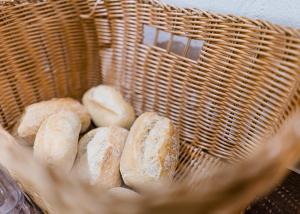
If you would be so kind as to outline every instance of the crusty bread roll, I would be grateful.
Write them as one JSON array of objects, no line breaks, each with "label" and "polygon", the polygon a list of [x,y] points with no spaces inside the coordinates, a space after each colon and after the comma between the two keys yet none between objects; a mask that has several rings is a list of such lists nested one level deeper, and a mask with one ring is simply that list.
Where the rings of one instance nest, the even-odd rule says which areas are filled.
[{"label": "crusty bread roll", "polygon": [[20,120],[14,129],[14,135],[17,137],[23,138],[27,144],[32,145],[34,141],[37,132],[39,128],[43,121],[53,114],[63,110],[70,111],[77,113],[81,121],[82,126],[81,127],[81,133],[87,130],[90,124],[90,117],[84,106],[77,101],[71,98],[55,98],[50,100],[32,104],[26,107],[24,112],[20,119]]},{"label": "crusty bread roll", "polygon": [[75,164],[74,169],[75,173],[83,179],[88,181],[94,185],[98,185],[104,187],[110,188],[122,185],[121,184],[121,176],[119,171],[120,163],[120,159],[126,139],[128,134],[127,130],[120,127],[101,127],[103,128],[98,128],[91,131],[81,138],[79,145],[78,153]]},{"label": "crusty bread roll", "polygon": [[76,157],[78,145],[78,141],[79,135],[81,128],[81,122],[78,115],[71,111],[61,111],[50,116],[43,122],[38,131],[36,137],[34,144],[34,157],[41,162],[55,169],[68,173],[71,169],[74,163]]},{"label": "crusty bread roll", "polygon": [[141,115],[135,122],[131,128],[127,139],[121,159],[120,168],[123,179],[125,184],[133,188],[138,188],[143,185],[165,180],[169,180],[172,179],[178,160],[179,150],[179,142],[175,128],[171,121],[168,118],[162,117],[155,113],[149,112]]},{"label": "crusty bread roll", "polygon": [[129,128],[135,119],[135,115],[133,107],[128,103],[125,100],[122,96],[121,93],[112,87],[104,85],[100,85],[89,90],[84,94],[82,101],[84,105],[87,109],[91,116],[93,121],[98,127],[105,126],[119,126],[125,128]]},{"label": "crusty bread roll", "polygon": [[11,136],[0,124],[0,148],[1,150],[1,146],[8,146],[12,144],[16,144],[16,142],[13,136]]},{"label": "crusty bread roll", "polygon": [[122,187],[114,187],[109,190],[109,194],[113,196],[113,197],[126,198],[130,197],[133,198],[133,197],[136,198],[142,197],[139,194],[132,190]]}]

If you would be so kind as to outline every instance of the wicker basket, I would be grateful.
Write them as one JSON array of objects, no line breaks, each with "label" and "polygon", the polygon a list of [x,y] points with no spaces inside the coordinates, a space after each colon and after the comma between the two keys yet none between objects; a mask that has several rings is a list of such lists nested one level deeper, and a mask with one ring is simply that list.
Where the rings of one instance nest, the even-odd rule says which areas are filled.
[{"label": "wicker basket", "polygon": [[[99,199],[99,191],[72,178],[63,178],[48,169],[43,168],[33,161],[30,154],[18,147],[2,149],[3,163],[31,196],[45,211],[56,213],[92,213],[96,211],[106,213],[230,213],[240,212],[256,198],[266,193],[279,182],[287,172],[286,167],[295,163],[300,154],[299,113],[290,120],[286,120],[300,105],[300,30],[283,27],[259,20],[252,20],[241,17],[220,15],[192,9],[176,8],[153,0],[107,0],[101,1],[61,0],[49,1],[18,1],[2,4],[0,9],[0,124],[10,130],[26,105],[54,97],[70,96],[79,99],[85,90],[100,83],[115,85],[132,104],[138,115],[146,111],[155,111],[172,119],[179,129],[181,141],[181,153],[174,184],[160,187],[160,191],[145,191],[144,198],[137,200],[110,198],[104,194]],[[299,200],[296,205],[296,212],[300,210]],[[280,203],[278,197],[274,203]]]}]

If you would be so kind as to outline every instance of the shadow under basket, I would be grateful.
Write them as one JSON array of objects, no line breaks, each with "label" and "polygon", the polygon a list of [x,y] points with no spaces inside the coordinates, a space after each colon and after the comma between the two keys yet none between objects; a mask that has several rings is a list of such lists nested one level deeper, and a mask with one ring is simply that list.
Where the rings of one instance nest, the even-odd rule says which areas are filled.
[{"label": "shadow under basket", "polygon": [[[53,98],[70,96],[79,100],[86,90],[98,84],[110,84],[115,86],[134,107],[137,115],[147,111],[154,111],[171,119],[177,126],[181,142],[181,151],[175,177],[173,187],[160,192],[150,193],[139,201],[125,201],[116,207],[112,198],[109,204],[98,199],[92,199],[108,213],[237,213],[246,208],[254,199],[267,193],[284,178],[287,172],[286,167],[296,162],[296,157],[300,157],[299,141],[300,137],[294,129],[284,129],[285,122],[296,112],[300,105],[300,30],[274,25],[268,22],[229,15],[220,15],[193,9],[177,8],[157,1],[147,0],[108,0],[100,1],[62,0],[50,1],[19,1],[0,3],[0,124],[10,131],[26,106],[39,101]],[[59,183],[59,178],[48,172],[48,177],[43,181],[51,183],[51,192],[43,198],[43,191],[37,187],[24,185],[21,178],[15,177],[27,193],[46,211],[56,213],[64,213],[71,210],[75,213],[94,213],[83,205],[76,210],[77,204],[69,204],[67,198],[61,195],[64,190],[67,195],[68,187],[78,188],[69,183],[55,187],[53,180]],[[271,197],[267,200],[275,206],[287,201],[279,197]],[[288,211],[268,208],[268,213],[289,213]],[[293,206],[296,213],[300,211],[300,203],[297,199]],[[93,195],[91,188],[81,188],[88,194]],[[285,197],[294,197],[290,191]],[[251,205],[252,210],[259,206]],[[73,193],[74,202],[77,195]]]}]

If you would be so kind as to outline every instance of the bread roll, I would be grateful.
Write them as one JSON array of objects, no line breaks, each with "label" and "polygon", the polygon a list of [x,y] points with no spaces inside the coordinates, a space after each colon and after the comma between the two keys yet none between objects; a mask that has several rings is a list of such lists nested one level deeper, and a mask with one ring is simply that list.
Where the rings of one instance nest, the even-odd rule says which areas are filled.
[{"label": "bread roll", "polygon": [[120,166],[120,159],[126,139],[128,134],[128,130],[118,127],[103,127],[92,130],[88,133],[80,140],[79,145],[78,153],[75,165],[74,170],[82,179],[87,180],[94,185],[98,185],[100,186],[109,188],[119,186],[121,185],[121,178],[119,170]]},{"label": "bread roll", "polygon": [[78,115],[71,111],[61,111],[50,116],[43,122],[38,131],[36,137],[34,144],[34,157],[41,162],[55,169],[63,171],[67,173],[71,170],[77,153],[78,143],[79,134],[81,129],[81,123]]},{"label": "bread roll", "polygon": [[93,121],[98,127],[105,126],[118,126],[129,129],[135,118],[134,108],[128,103],[125,100],[122,96],[121,93],[112,87],[103,85],[102,85],[89,89],[84,95],[82,102],[87,109],[91,116]]},{"label": "bread roll", "polygon": [[43,121],[49,117],[49,116],[62,110],[71,111],[77,113],[81,121],[82,126],[81,127],[81,133],[87,130],[90,124],[90,117],[84,106],[77,101],[73,99],[69,98],[55,98],[48,101],[44,101],[27,106],[19,122],[14,129],[14,135],[21,138],[24,138],[28,145],[32,145],[34,141],[37,132],[39,128]]},{"label": "bread roll", "polygon": [[132,190],[122,187],[114,187],[109,190],[109,194],[115,197],[126,198],[130,197],[134,197],[136,198],[140,197],[140,195]]},{"label": "bread roll", "polygon": [[131,128],[124,149],[121,159],[120,170],[125,184],[133,188],[138,188],[143,185],[164,180],[171,180],[174,174],[178,159],[179,151],[179,141],[176,134],[174,125],[172,123],[168,118],[162,117],[155,113],[149,112],[141,115],[135,122]]},{"label": "bread roll", "polygon": [[16,142],[13,136],[11,136],[0,124],[0,149],[1,151],[1,147],[4,146],[10,146],[12,144],[16,144]]}]

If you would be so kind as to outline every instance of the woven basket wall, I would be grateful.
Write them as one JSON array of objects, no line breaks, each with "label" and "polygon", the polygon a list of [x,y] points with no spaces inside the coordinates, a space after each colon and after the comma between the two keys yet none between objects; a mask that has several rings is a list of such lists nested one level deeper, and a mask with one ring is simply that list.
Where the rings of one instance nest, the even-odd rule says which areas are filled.
[{"label": "woven basket wall", "polygon": [[[54,97],[72,96],[79,99],[88,88],[101,83],[112,84],[122,91],[127,100],[133,105],[138,115],[146,111],[155,111],[172,119],[178,128],[181,141],[181,152],[175,180],[182,181],[195,170],[204,177],[214,171],[238,163],[238,167],[233,171],[237,175],[242,166],[254,166],[264,161],[262,154],[275,145],[266,142],[278,132],[286,118],[300,106],[300,30],[278,26],[264,21],[247,19],[242,17],[218,15],[197,10],[176,8],[156,1],[146,0],[120,0],[90,1],[70,0],[52,1],[22,1],[0,5],[0,123],[7,129],[12,128],[26,105]],[[231,210],[239,210],[258,195],[264,193],[284,175],[283,155],[292,155],[281,146],[282,152],[276,156],[277,162],[265,155],[266,161],[257,171],[254,179],[240,178],[244,183],[255,185],[255,179],[269,179],[270,185],[262,185],[259,191],[247,192],[247,197]],[[198,55],[189,55],[194,41],[202,42]],[[151,44],[145,41],[145,28],[153,29],[153,40]],[[281,171],[278,176],[274,176],[275,171],[265,175],[260,173],[277,165]],[[258,159],[244,162],[262,146],[264,148]],[[177,37],[185,41],[180,49],[176,41]],[[164,44],[159,40],[162,33],[168,36]],[[293,144],[295,155],[299,148]],[[177,204],[171,201],[168,205]],[[145,213],[150,212],[144,207]]]}]

